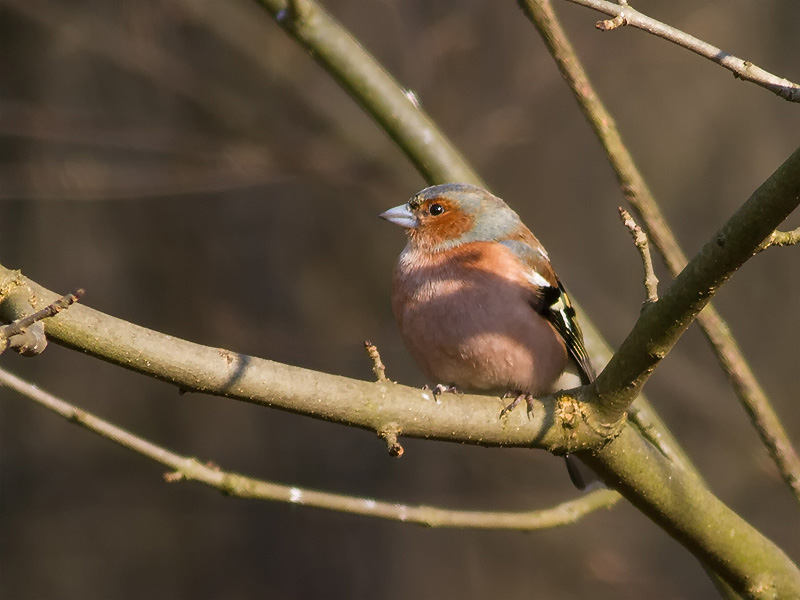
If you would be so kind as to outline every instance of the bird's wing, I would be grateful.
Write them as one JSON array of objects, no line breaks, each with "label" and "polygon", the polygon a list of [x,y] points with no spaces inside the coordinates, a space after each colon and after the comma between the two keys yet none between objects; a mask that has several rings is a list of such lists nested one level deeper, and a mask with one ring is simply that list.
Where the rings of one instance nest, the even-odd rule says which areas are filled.
[{"label": "bird's wing", "polygon": [[590,384],[596,376],[583,340],[583,334],[577,321],[576,312],[566,291],[556,275],[542,246],[530,232],[526,231],[523,237],[499,242],[508,247],[524,265],[527,280],[532,286],[533,295],[530,305],[540,314],[551,323],[564,341],[569,354],[579,369],[582,384]]},{"label": "bird's wing", "polygon": [[589,384],[595,379],[596,375],[584,343],[583,335],[577,320],[575,310],[562,284],[557,280],[557,287],[549,287],[544,290],[544,308],[540,312],[554,327],[562,337],[571,356],[579,368],[582,384]]}]

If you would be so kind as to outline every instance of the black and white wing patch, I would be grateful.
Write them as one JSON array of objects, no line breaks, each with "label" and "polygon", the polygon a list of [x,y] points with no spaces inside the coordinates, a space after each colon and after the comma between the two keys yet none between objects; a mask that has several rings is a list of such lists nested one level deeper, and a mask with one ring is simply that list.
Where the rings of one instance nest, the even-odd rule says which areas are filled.
[{"label": "black and white wing patch", "polygon": [[554,327],[564,340],[570,356],[579,368],[581,380],[584,385],[589,384],[595,379],[596,375],[585,347],[582,332],[576,318],[576,312],[562,284],[557,280],[558,287],[548,286],[540,288],[543,292],[542,305],[539,311]]}]

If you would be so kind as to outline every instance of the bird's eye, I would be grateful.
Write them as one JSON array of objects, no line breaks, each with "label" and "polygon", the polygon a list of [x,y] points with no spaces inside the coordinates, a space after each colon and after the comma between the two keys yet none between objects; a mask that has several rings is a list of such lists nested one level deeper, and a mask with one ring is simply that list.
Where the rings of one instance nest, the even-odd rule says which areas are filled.
[{"label": "bird's eye", "polygon": [[443,214],[445,211],[444,207],[441,204],[435,203],[431,204],[428,210],[429,214],[433,216],[437,216]]}]

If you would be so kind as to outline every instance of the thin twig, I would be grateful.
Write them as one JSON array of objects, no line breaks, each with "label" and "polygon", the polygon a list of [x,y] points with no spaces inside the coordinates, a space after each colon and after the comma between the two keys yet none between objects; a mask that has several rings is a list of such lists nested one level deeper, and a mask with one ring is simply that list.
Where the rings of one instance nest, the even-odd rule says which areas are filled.
[{"label": "thin twig", "polygon": [[[735,77],[754,83],[789,101],[800,102],[800,85],[770,73],[748,61],[736,57],[706,42],[646,15],[632,8],[626,4],[610,2],[605,0],[566,0],[568,1],[604,13],[615,18],[609,21],[601,21],[597,26],[602,30],[611,30],[623,24],[637,28],[662,38],[708,59],[732,72]],[[608,23],[614,25],[607,28],[599,25],[602,23]],[[617,19],[623,20],[617,25]]]},{"label": "thin twig", "polygon": [[164,479],[169,482],[188,480],[197,481],[232,496],[290,503],[330,510],[436,527],[489,529],[503,529],[525,531],[557,527],[574,523],[587,514],[596,510],[610,507],[620,499],[619,494],[610,490],[598,490],[547,509],[519,512],[463,511],[418,505],[414,506],[318,491],[251,478],[222,470],[214,465],[177,454],[135,435],[44,391],[0,368],[0,384],[8,387],[68,420],[172,470]]},{"label": "thin twig", "polygon": [[[550,0],[520,0],[521,7],[539,31],[584,114],[604,148],[626,198],[647,230],[651,241],[662,256],[672,276],[677,276],[687,264],[687,259],[662,214],[660,208],[622,139],[614,120],[598,96],[553,10]],[[697,320],[743,406],[782,476],[796,497],[800,502],[800,459],[771,403],[741,351],[727,324],[719,314],[713,304],[708,304],[698,316]]]},{"label": "thin twig", "polygon": [[602,20],[596,23],[596,28],[602,31],[610,31],[615,29],[619,27],[627,25],[627,21],[623,15],[618,15],[612,19]]},{"label": "thin twig", "polygon": [[383,429],[379,434],[379,435],[386,443],[389,454],[393,457],[398,458],[402,457],[404,453],[404,449],[398,440],[399,433],[399,429],[396,425],[392,425]]},{"label": "thin twig", "polygon": [[757,250],[758,253],[770,247],[782,247],[794,245],[800,243],[800,227],[790,231],[774,231],[761,245]]},{"label": "thin twig", "polygon": [[618,210],[623,223],[629,231],[633,239],[635,246],[639,252],[642,260],[644,272],[644,284],[646,292],[646,303],[652,303],[658,301],[658,280],[655,274],[648,239],[646,235],[643,231],[635,222],[630,213],[620,206]]},{"label": "thin twig", "polygon": [[[57,314],[78,300],[85,290],[80,289],[75,292],[63,296],[43,309],[18,319],[6,325],[0,326],[0,354],[10,348],[22,355],[28,357],[35,356],[42,353],[47,348],[47,341],[44,328],[40,321]],[[29,299],[24,295],[14,299],[9,298],[4,301],[8,302],[21,301],[32,310]]]},{"label": "thin twig", "polygon": [[39,321],[54,316],[74,303],[78,301],[85,292],[82,288],[71,293],[67,294],[40,310],[32,314],[0,327],[0,339],[7,338],[22,333],[26,328]]},{"label": "thin twig", "polygon": [[380,355],[376,346],[369,341],[365,341],[364,344],[367,354],[372,362],[372,369],[377,381],[379,382],[383,382],[388,380],[385,373],[385,367],[381,359]]}]

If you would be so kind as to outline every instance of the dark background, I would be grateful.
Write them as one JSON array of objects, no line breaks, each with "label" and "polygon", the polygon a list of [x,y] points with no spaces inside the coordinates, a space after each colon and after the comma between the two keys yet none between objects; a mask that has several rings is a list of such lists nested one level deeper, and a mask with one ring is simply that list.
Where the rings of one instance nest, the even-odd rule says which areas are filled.
[{"label": "dark background", "polygon": [[[399,340],[388,304],[391,268],[404,243],[401,231],[375,215],[404,201],[425,184],[400,152],[315,63],[252,2],[200,0],[9,0],[0,5],[0,262],[61,293],[84,286],[87,306],[190,340],[350,377],[371,378],[362,340],[378,343],[392,378],[416,386],[425,382]],[[715,592],[693,557],[624,502],[567,528],[529,534],[438,530],[279,504],[229,498],[198,484],[165,484],[160,467],[0,389],[0,595],[3,599],[412,598],[712,598]],[[637,316],[643,296],[640,261],[616,214],[622,195],[600,149],[535,32],[513,2],[331,0],[325,4],[417,97],[493,189],[513,206],[547,247],[564,282],[613,345],[619,345]],[[404,439],[405,457],[392,460],[379,440],[364,432],[219,398],[190,394],[54,345],[34,361],[5,353],[2,366],[148,439],[231,470],[285,483],[404,502],[476,509],[526,510],[574,497],[561,461],[543,452],[491,449]],[[800,109],[688,52],[630,28],[602,34],[594,29],[597,13],[558,1],[556,7],[687,253],[692,254],[799,143]],[[796,502],[782,483],[698,330],[694,326],[655,374],[646,392],[720,497],[789,553],[800,560],[800,524]],[[797,249],[774,249],[749,262],[720,293],[717,300],[795,441],[800,443],[798,356],[800,279]],[[789,79],[800,80],[800,4],[793,2],[640,2],[637,7]]]}]

